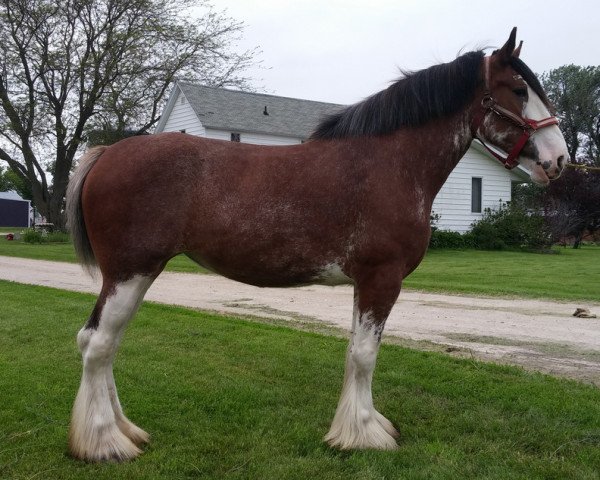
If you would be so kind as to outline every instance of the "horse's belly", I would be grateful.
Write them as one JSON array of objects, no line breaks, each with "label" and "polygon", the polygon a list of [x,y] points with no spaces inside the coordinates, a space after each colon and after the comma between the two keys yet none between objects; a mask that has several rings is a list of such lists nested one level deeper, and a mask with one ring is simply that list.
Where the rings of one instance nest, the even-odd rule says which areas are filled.
[{"label": "horse's belly", "polygon": [[190,258],[200,265],[215,273],[219,274],[236,281],[261,287],[290,287],[315,284],[335,286],[334,285],[353,284],[353,280],[344,273],[341,266],[336,261],[326,262],[320,264],[290,263],[286,265],[257,262],[249,262],[242,264],[223,262],[214,262],[198,254],[186,253]]}]

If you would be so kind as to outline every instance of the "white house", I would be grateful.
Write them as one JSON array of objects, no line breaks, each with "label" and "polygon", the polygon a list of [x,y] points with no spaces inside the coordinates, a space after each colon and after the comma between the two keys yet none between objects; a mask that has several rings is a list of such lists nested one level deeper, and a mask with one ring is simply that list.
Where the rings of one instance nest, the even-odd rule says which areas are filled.
[{"label": "white house", "polygon": [[[323,116],[338,111],[342,105],[202,86],[179,81],[174,88],[156,129],[156,133],[175,131],[216,139],[266,145],[283,145],[301,143],[307,139]],[[519,167],[511,171],[507,170],[478,143],[474,143],[451,174],[434,201],[433,212],[440,216],[437,226],[441,229],[463,232],[469,230],[471,224],[481,217],[484,208],[497,208],[500,202],[511,201],[512,182],[522,183],[528,180],[528,173]]]}]

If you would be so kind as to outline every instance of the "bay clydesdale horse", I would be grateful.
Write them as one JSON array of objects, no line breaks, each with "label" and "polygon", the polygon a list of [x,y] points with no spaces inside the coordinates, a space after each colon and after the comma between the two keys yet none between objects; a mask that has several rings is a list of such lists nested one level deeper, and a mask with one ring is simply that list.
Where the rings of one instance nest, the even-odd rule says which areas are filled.
[{"label": "bay clydesdale horse", "polygon": [[75,457],[92,461],[131,459],[141,453],[140,447],[150,436],[125,417],[118,398],[112,368],[120,338],[151,284],[171,258],[182,253],[213,272],[253,285],[285,287],[315,283],[354,285],[354,312],[341,397],[326,442],[341,449],[369,448],[395,449],[396,428],[372,405],[371,382],[384,324],[400,292],[402,281],[417,267],[425,253],[430,235],[430,215],[433,199],[474,139],[481,140],[508,169],[520,164],[530,170],[533,181],[544,184],[559,176],[568,158],[566,145],[540,83],[519,57],[515,28],[504,46],[487,57],[482,50],[466,53],[453,61],[408,74],[388,88],[323,120],[308,142],[300,145],[273,147],[219,141],[175,133],[129,138],[111,146],[91,149],[83,157],[68,187],[67,210],[74,243],[83,265],[101,270],[103,284],[97,303],[77,339],[83,359],[83,374],[73,410],[70,431],[70,451]]}]

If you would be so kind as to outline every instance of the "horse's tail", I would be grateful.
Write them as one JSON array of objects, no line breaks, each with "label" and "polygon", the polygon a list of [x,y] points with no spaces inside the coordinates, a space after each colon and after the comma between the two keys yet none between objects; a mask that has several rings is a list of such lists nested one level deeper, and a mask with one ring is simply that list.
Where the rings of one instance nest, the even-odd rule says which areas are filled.
[{"label": "horse's tail", "polygon": [[66,203],[67,225],[70,231],[76,253],[81,264],[91,273],[96,265],[96,260],[88,236],[82,209],[81,198],[84,183],[87,176],[99,157],[102,155],[106,148],[105,146],[99,146],[88,150],[80,159],[79,165],[71,178],[67,189],[66,198]]}]

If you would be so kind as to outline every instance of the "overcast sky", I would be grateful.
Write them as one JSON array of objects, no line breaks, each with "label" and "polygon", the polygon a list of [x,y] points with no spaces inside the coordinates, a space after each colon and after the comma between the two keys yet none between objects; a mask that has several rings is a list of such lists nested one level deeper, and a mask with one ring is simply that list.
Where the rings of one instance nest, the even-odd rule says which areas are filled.
[{"label": "overcast sky", "polygon": [[356,102],[384,88],[399,76],[399,68],[415,70],[455,58],[459,52],[473,50],[483,46],[502,46],[514,25],[518,27],[518,40],[525,40],[521,58],[536,72],[540,73],[567,64],[600,65],[600,0],[478,0],[462,1],[440,0],[210,0],[217,10],[227,10],[228,15],[247,24],[240,50],[260,46],[264,69],[250,71],[258,87],[276,95],[346,104]]}]

